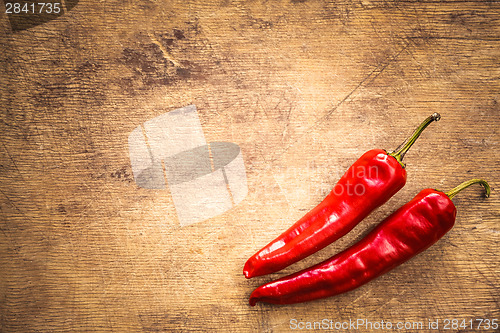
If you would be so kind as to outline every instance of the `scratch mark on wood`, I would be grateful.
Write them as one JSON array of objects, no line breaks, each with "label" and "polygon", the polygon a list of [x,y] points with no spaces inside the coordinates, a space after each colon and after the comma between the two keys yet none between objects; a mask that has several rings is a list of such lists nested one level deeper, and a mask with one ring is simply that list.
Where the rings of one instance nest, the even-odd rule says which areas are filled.
[{"label": "scratch mark on wood", "polygon": [[14,166],[14,167],[23,180],[24,181],[26,181],[22,174],[17,166],[16,162],[15,162],[10,153],[7,147],[3,141],[2,140],[2,145],[3,145],[6,152],[8,156],[12,162]]},{"label": "scratch mark on wood", "polygon": [[369,287],[365,288],[367,289],[362,295],[358,296],[355,300],[351,302],[351,305],[354,304],[369,293],[370,291],[371,293],[371,288],[367,288]]},{"label": "scratch mark on wood", "polygon": [[313,125],[308,128],[302,135],[297,138],[291,143],[280,153],[270,162],[273,163],[277,160],[283,155],[293,146],[302,139],[303,136],[308,133],[320,123],[329,117],[352,96],[354,95],[354,93],[366,84],[372,82],[385,71],[386,68],[397,60],[397,59],[403,52],[407,50],[410,44],[407,40],[405,44],[400,51],[399,51],[394,55],[386,62],[382,66],[378,66],[367,75],[339,102],[324,115],[315,121]]},{"label": "scratch mark on wood", "polygon": [[20,213],[25,217],[29,219],[30,219],[24,212],[20,210],[17,206],[10,198],[5,192],[0,189],[0,194],[1,192],[8,201],[12,207],[13,207]]},{"label": "scratch mark on wood", "polygon": [[171,62],[174,66],[179,68],[183,68],[180,63],[176,61],[173,57],[163,45],[158,40],[154,35],[150,34],[149,35],[153,43],[158,46],[163,55],[165,59]]},{"label": "scratch mark on wood", "polygon": [[276,178],[274,174],[274,173],[272,174],[273,178],[277,184],[280,189],[280,191],[283,195],[286,201],[288,206],[290,206],[290,203],[285,192],[282,187],[278,180]]}]

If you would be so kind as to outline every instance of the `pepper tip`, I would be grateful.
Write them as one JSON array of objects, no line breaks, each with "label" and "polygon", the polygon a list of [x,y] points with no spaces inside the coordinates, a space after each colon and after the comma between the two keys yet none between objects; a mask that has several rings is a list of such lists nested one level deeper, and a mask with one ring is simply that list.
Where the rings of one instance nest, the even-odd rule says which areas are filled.
[{"label": "pepper tip", "polygon": [[250,306],[254,307],[255,306],[257,302],[257,298],[253,297],[250,297],[249,302]]},{"label": "pepper tip", "polygon": [[254,275],[254,271],[253,266],[250,259],[245,263],[243,270],[243,273],[246,278],[249,279],[253,277]]}]

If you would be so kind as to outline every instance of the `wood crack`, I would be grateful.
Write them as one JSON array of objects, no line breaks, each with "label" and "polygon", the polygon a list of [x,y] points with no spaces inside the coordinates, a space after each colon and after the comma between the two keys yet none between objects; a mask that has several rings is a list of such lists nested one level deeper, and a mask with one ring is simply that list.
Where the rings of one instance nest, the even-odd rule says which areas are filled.
[{"label": "wood crack", "polygon": [[341,106],[350,98],[354,95],[354,93],[367,84],[372,82],[381,74],[385,71],[387,67],[396,61],[399,56],[409,48],[410,43],[411,42],[407,40],[403,48],[394,55],[386,62],[378,66],[374,69],[366,76],[341,100],[337,104],[318,119],[299,137],[291,143],[279,154],[271,161],[271,165],[282,156],[293,146],[297,143],[308,133],[320,123],[329,117]]}]

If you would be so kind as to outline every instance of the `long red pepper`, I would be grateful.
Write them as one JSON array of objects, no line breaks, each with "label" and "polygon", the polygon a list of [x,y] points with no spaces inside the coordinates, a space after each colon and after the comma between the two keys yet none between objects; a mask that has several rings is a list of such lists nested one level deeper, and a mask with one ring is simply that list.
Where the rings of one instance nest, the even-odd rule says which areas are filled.
[{"label": "long red pepper", "polygon": [[245,264],[243,274],[248,278],[276,272],[318,251],[346,234],[375,209],[382,205],[403,187],[406,182],[406,171],[402,159],[406,153],[427,126],[434,121],[438,121],[440,117],[439,113],[434,113],[425,120],[404,143],[393,152],[389,153],[381,149],[370,150],[363,155],[352,165],[322,202],[310,211],[287,230],[251,257]]},{"label": "long red pepper", "polygon": [[486,181],[479,179],[474,179],[458,186],[449,192],[445,193],[432,189],[424,189],[414,198],[383,221],[364,238],[353,246],[325,261],[310,268],[258,287],[250,296],[250,303],[253,307],[258,302],[281,304],[288,304],[308,301],[332,296],[352,290],[387,272],[428,248],[437,241],[453,227],[456,215],[456,208],[451,200],[453,196],[465,188],[476,183],[482,184],[486,190],[486,196],[490,195],[490,187]]}]

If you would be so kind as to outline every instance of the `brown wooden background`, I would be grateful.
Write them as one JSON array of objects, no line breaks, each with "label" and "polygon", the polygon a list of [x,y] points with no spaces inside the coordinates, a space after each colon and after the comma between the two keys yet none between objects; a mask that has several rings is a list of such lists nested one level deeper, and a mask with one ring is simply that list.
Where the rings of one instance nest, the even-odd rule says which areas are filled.
[{"label": "brown wooden background", "polygon": [[[492,1],[352,1],[93,1],[83,0],[64,15],[30,29],[15,31],[2,8],[0,67],[0,332],[110,331],[125,332],[188,331],[288,331],[290,319],[313,321],[325,318],[340,321],[352,319],[425,321],[429,319],[500,319],[499,213],[498,176],[499,167],[500,3]],[[375,224],[426,186],[446,190],[474,176],[489,180],[494,189],[491,198],[483,199],[479,185],[455,197],[458,213],[456,227],[428,251],[368,285],[338,297],[293,306],[247,305],[248,295],[257,285],[325,259],[361,238]],[[247,172],[249,194],[241,204],[220,216],[180,229],[168,191],[140,189],[133,181],[126,138],[136,126],[162,113],[196,103],[207,141],[231,141],[241,146]],[[278,274],[245,281],[241,271],[248,257],[322,200],[348,166],[367,150],[374,148],[394,149],[431,112],[440,112],[443,118],[429,127],[406,157],[408,185],[340,241]]]}]

